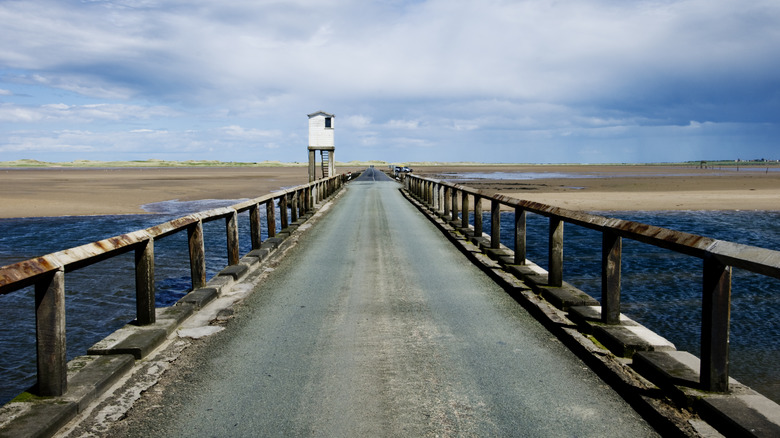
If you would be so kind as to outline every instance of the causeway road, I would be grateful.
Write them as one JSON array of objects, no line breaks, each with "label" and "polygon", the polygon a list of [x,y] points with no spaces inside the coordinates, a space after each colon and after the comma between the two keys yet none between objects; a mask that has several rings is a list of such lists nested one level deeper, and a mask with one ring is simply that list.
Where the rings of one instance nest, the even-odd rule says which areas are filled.
[{"label": "causeway road", "polygon": [[399,184],[370,168],[350,184],[326,214],[301,235],[298,242],[237,309],[226,329],[200,341],[192,354],[172,364],[169,378],[150,391],[152,400],[130,411],[111,436],[324,436],[331,437],[406,436],[556,436],[630,437],[657,436],[653,430],[633,409],[461,253],[399,193]]}]

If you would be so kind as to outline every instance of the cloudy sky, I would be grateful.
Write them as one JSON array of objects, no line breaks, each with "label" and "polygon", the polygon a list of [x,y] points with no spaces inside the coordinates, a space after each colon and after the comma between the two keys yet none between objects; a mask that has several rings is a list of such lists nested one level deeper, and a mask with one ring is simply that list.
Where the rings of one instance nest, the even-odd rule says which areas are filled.
[{"label": "cloudy sky", "polygon": [[517,0],[374,0],[211,0],[0,0],[0,161],[26,158],[50,161],[90,160],[211,159],[226,161],[306,161],[307,114],[320,110],[335,114],[336,157],[340,161],[376,159],[397,162],[426,160],[543,163],[659,162],[707,159],[780,159],[780,3],[776,0]]}]

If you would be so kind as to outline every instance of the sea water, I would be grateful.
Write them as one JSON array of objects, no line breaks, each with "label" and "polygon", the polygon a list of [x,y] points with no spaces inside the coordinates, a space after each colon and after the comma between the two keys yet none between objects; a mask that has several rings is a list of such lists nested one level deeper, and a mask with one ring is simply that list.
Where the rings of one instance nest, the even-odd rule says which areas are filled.
[{"label": "sea water", "polygon": [[[670,340],[680,349],[699,355],[702,263],[699,259],[624,239],[622,270],[622,312]],[[731,321],[731,376],[780,403],[780,310],[780,281],[735,269],[733,275]],[[134,254],[130,253],[66,274],[66,330],[68,359],[85,353],[88,347],[135,318]],[[235,200],[215,203],[164,203],[147,207],[150,211],[163,212],[146,215],[8,219],[0,219],[0,266],[155,225],[193,211],[233,204]],[[769,211],[669,212],[625,212],[604,214],[695,234],[773,249],[780,249],[780,212]],[[35,380],[35,346],[34,289],[29,287],[0,297],[0,403],[4,403],[31,386]],[[567,224],[564,231],[564,279],[598,299],[600,295],[600,269],[601,235],[594,231]],[[155,241],[156,306],[172,305],[190,289],[189,261],[186,231]],[[224,221],[218,220],[204,224],[208,278],[228,264]],[[548,219],[529,213],[528,220],[527,256],[546,269]],[[502,213],[502,242],[512,248],[513,212]],[[239,216],[241,255],[249,251],[247,212]],[[484,217],[485,232],[490,233],[490,218]]]},{"label": "sea water", "polygon": [[[190,213],[234,204],[239,200],[206,200],[193,202],[170,201],[146,206],[153,214],[135,215],[7,219],[0,219],[0,266],[6,265],[156,225]],[[135,296],[134,251],[65,274],[67,359],[85,354],[89,347],[135,318]],[[34,288],[30,287],[0,296],[0,404],[5,403],[34,384],[36,368]],[[156,307],[171,306],[191,289],[187,232],[183,231],[155,241],[155,269]],[[204,237],[207,277],[211,278],[227,265],[227,240],[224,219],[204,223]],[[246,254],[250,249],[248,211],[237,215],[240,235],[240,254]],[[261,207],[262,239],[266,238],[265,209]],[[277,211],[277,230],[280,216]]]},{"label": "sea water", "polygon": [[[628,239],[623,239],[621,298],[621,309],[623,313],[671,341],[677,348],[700,356],[700,345],[703,261],[699,259]],[[730,376],[774,400],[780,402],[780,310],[780,280],[734,268],[732,276],[730,351]],[[704,236],[780,251],[780,211],[654,211],[597,213]],[[601,296],[601,233],[566,223],[564,227],[564,280],[599,300]],[[547,269],[549,220],[539,215],[527,214],[527,258]],[[505,212],[501,219],[501,242],[513,250],[514,212]],[[490,232],[489,216],[485,215],[483,222],[486,234]]]}]

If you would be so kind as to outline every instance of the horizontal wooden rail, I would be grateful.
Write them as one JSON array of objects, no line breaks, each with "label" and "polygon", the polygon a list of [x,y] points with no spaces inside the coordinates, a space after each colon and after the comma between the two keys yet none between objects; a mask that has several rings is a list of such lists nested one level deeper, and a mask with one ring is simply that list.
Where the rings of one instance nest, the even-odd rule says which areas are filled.
[{"label": "horizontal wooden rail", "polygon": [[410,174],[404,179],[405,188],[430,207],[454,221],[458,220],[458,194],[462,200],[462,226],[466,227],[469,213],[469,195],[473,200],[475,236],[481,235],[482,221],[481,200],[491,201],[491,248],[500,248],[500,205],[508,207],[515,212],[515,264],[525,263],[526,243],[526,213],[533,213],[549,218],[548,251],[548,286],[560,286],[563,281],[563,224],[567,223],[602,232],[602,321],[608,324],[619,324],[622,239],[626,238],[702,259],[704,263],[702,276],[701,385],[707,391],[728,391],[728,368],[729,360],[728,343],[730,320],[731,270],[737,268],[780,279],[780,251],[773,250],[705,237],[655,226],[576,211],[479,190],[466,186]]},{"label": "horizontal wooden rail", "polygon": [[252,250],[261,246],[260,207],[265,204],[267,236],[276,236],[275,203],[279,205],[282,227],[287,227],[288,209],[293,220],[311,210],[315,204],[323,200],[340,188],[347,179],[342,174],[262,196],[230,206],[191,214],[158,225],[16,263],[0,268],[0,296],[30,286],[35,286],[38,370],[36,388],[39,396],[59,396],[67,391],[67,375],[65,331],[65,279],[67,273],[131,251],[135,251],[135,273],[137,313],[136,321],[140,326],[155,323],[154,242],[180,232],[187,231],[192,288],[196,289],[206,284],[205,252],[203,230],[203,223],[223,219],[226,223],[228,264],[239,264],[239,235],[236,215],[249,210]]}]

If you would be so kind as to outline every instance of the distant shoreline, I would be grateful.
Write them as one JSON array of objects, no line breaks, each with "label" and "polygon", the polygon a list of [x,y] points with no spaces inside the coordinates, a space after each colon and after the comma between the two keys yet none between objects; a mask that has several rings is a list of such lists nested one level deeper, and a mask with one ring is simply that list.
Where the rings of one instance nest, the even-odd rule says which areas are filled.
[{"label": "distant shoreline", "polygon": [[[214,160],[187,160],[183,161],[150,159],[149,160],[110,161],[88,160],[77,160],[66,162],[50,162],[28,159],[8,161],[0,161],[0,169],[31,168],[176,168],[251,167],[307,167],[307,162],[288,162],[272,161],[250,162],[226,162]],[[727,160],[705,161],[638,163],[490,163],[468,162],[407,162],[363,161],[357,160],[348,162],[336,162],[336,166],[347,167],[363,166],[367,167],[372,165],[378,167],[401,164],[413,167],[520,167],[552,167],[563,166],[592,167],[615,166],[619,167],[650,166],[693,167],[775,167],[780,168],[780,161],[741,161]]]},{"label": "distant shoreline", "polygon": [[[682,165],[537,165],[440,164],[424,166],[408,163],[417,174],[440,178],[443,173],[492,172],[521,172],[550,173],[552,177],[529,180],[487,179],[463,183],[488,192],[497,192],[519,198],[576,210],[594,211],[645,210],[780,210],[780,172],[722,172]],[[145,214],[142,205],[173,200],[192,201],[207,199],[251,199],[282,188],[303,184],[308,181],[307,168],[304,164],[249,166],[108,167],[103,163],[103,167],[21,167],[0,169],[0,218]],[[338,163],[337,172],[359,171],[365,168],[366,164]],[[586,174],[598,173],[600,177],[578,177],[555,178],[554,173]],[[388,164],[373,163],[378,168],[388,168]],[[609,176],[625,175],[619,178]]]},{"label": "distant shoreline", "polygon": [[[532,172],[536,174],[533,179],[512,179],[503,174],[501,179],[480,179],[458,183],[488,192],[496,192],[517,198],[580,211],[650,211],[673,210],[780,210],[780,172],[775,170],[768,172],[744,171],[694,168],[689,166],[655,165],[553,165],[541,167],[531,165],[527,166],[493,166],[488,169],[493,172]],[[485,167],[432,166],[413,169],[415,173],[441,179],[447,173],[486,172]],[[550,173],[550,178],[544,177],[544,173]],[[565,178],[559,175],[566,172]]]}]

